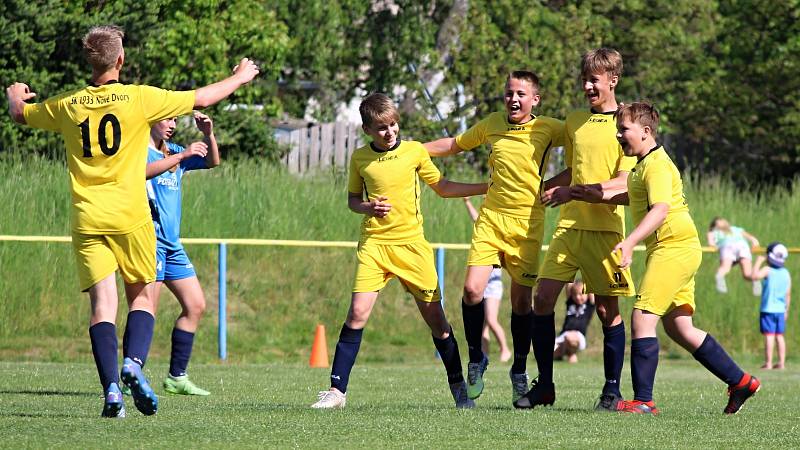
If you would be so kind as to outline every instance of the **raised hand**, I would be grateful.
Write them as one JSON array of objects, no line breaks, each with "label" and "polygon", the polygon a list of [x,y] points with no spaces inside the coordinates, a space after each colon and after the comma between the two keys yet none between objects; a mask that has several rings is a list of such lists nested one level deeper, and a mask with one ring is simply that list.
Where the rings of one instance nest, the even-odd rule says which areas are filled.
[{"label": "raised hand", "polygon": [[257,76],[259,72],[258,66],[251,60],[247,58],[243,58],[238,65],[236,65],[233,69],[234,74],[239,77],[239,78],[243,84],[249,82]]},{"label": "raised hand", "polygon": [[208,147],[206,143],[202,142],[195,142],[191,144],[190,143],[189,147],[182,152],[184,159],[189,158],[193,156],[199,156],[205,158],[208,152]]},{"label": "raised hand", "polygon": [[15,82],[7,88],[7,97],[10,99],[16,99],[26,101],[36,96],[36,93],[30,92],[29,86],[23,83]]},{"label": "raised hand", "polygon": [[194,114],[195,123],[198,129],[206,136],[210,136],[213,132],[213,122],[211,118],[207,115],[200,112],[195,111]]}]

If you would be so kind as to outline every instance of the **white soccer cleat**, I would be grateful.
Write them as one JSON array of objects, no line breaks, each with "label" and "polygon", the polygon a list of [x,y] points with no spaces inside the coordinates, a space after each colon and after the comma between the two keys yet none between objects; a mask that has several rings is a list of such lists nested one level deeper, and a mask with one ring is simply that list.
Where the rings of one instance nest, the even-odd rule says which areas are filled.
[{"label": "white soccer cleat", "polygon": [[527,373],[517,374],[513,373],[509,369],[509,376],[511,381],[512,387],[512,403],[517,401],[527,393],[529,388],[528,385],[529,381]]},{"label": "white soccer cleat", "polygon": [[346,403],[346,395],[337,390],[328,390],[324,391],[320,391],[318,395],[318,401],[311,405],[311,408],[316,409],[325,409],[344,408]]},{"label": "white soccer cleat", "polygon": [[467,396],[467,386],[466,382],[462,381],[458,383],[454,383],[449,385],[451,393],[455,402],[456,409],[471,409],[475,407],[475,402]]}]

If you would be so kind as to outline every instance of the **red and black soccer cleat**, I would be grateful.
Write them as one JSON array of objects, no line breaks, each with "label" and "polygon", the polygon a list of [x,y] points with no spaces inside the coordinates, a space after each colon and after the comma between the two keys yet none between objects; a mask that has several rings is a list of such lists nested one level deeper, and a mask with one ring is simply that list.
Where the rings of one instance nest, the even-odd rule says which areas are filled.
[{"label": "red and black soccer cleat", "polygon": [[639,414],[646,414],[659,415],[659,410],[655,407],[655,403],[651,400],[646,402],[637,400],[620,400],[616,406],[616,411],[621,412]]},{"label": "red and black soccer cleat", "polygon": [[724,411],[725,414],[735,414],[740,410],[747,399],[748,399],[761,389],[761,383],[757,378],[746,373],[737,385],[732,385],[728,387],[728,391],[729,399]]}]

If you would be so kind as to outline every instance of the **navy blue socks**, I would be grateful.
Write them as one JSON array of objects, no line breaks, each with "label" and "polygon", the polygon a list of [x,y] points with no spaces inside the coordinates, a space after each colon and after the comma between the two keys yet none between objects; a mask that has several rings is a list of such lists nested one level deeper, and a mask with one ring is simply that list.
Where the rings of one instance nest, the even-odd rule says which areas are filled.
[{"label": "navy blue socks", "polygon": [[114,324],[107,322],[99,322],[89,328],[89,332],[93,354],[101,384],[102,384],[104,394],[111,383],[117,383],[119,386],[118,355],[118,342],[116,334],[116,328]]},{"label": "navy blue socks", "polygon": [[176,377],[185,375],[193,347],[194,334],[177,328],[173,328],[171,338],[172,343],[169,373],[171,376]]},{"label": "navy blue socks", "polygon": [[532,335],[534,355],[536,359],[539,372],[538,376],[539,384],[546,385],[552,384],[553,380],[553,351],[555,343],[555,314],[544,315],[540,316],[532,313]]},{"label": "navy blue socks", "polygon": [[449,336],[443,340],[432,336],[432,339],[444,365],[446,370],[449,384],[459,383],[464,381],[459,351],[458,346],[451,327]]},{"label": "navy blue socks", "polygon": [[474,305],[468,305],[462,300],[462,315],[465,333],[465,337],[468,347],[470,363],[480,363],[483,359],[482,344],[481,339],[485,318],[484,303],[483,299],[478,303]]},{"label": "navy blue socks", "polygon": [[631,343],[631,372],[634,395],[634,399],[645,402],[652,400],[652,394],[658,362],[659,345],[656,337],[647,337],[645,338],[633,339]]},{"label": "navy blue socks", "polygon": [[131,359],[143,367],[146,361],[152,339],[155,319],[153,315],[146,311],[140,310],[130,311],[127,317],[126,327],[123,338],[123,356]]},{"label": "navy blue socks", "polygon": [[527,363],[527,359],[530,352],[531,344],[531,340],[533,313],[531,312],[525,315],[518,315],[513,312],[511,314],[511,329],[513,349],[514,354],[511,372],[517,374],[521,374],[526,372]]},{"label": "navy blue socks", "polygon": [[345,324],[343,324],[337,344],[333,361],[331,373],[331,387],[335,388],[341,392],[346,393],[348,383],[351,370],[355,362],[360,346],[364,329],[351,329]]},{"label": "navy blue socks", "polygon": [[615,394],[621,398],[620,387],[620,380],[624,361],[625,343],[625,332],[624,321],[616,326],[608,327],[603,327],[604,341],[603,355],[605,380],[602,392],[604,394]]},{"label": "navy blue socks", "polygon": [[713,374],[728,385],[735,385],[739,383],[744,375],[744,373],[741,369],[731,358],[717,341],[709,333],[700,346],[693,354],[694,358]]}]

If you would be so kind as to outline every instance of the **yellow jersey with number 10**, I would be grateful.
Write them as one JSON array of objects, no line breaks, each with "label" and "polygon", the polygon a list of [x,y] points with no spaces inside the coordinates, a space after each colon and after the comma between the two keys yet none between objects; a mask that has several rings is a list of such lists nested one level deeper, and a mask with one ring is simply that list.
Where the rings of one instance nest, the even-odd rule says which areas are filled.
[{"label": "yellow jersey with number 10", "polygon": [[84,234],[125,234],[138,228],[151,219],[145,185],[145,171],[151,126],[158,121],[189,113],[194,105],[195,91],[169,91],[148,86],[128,85],[113,82],[100,86],[89,86],[50,98],[40,103],[25,105],[24,116],[28,126],[59,132],[62,136],[66,146],[72,193],[71,224],[73,232]]},{"label": "yellow jersey with number 10", "polygon": [[683,186],[679,171],[663,147],[659,146],[651,151],[638,161],[628,179],[628,192],[630,208],[634,224],[638,225],[655,203],[665,203],[669,205],[669,211],[663,224],[652,234],[644,239],[648,254],[659,248],[701,248],[697,230],[690,214],[683,190]]}]

